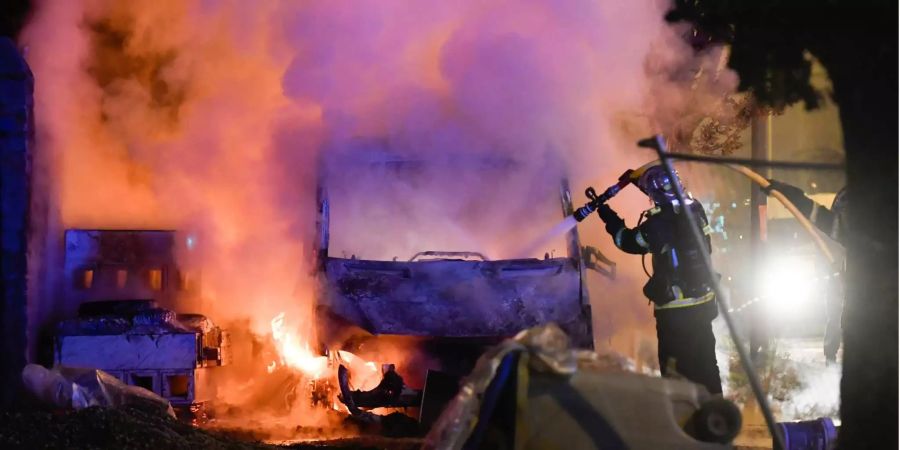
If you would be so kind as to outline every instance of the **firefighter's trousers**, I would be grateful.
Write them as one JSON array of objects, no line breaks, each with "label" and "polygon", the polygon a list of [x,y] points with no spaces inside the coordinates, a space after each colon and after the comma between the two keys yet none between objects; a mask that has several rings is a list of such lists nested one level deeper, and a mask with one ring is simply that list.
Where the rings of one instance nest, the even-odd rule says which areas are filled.
[{"label": "firefighter's trousers", "polygon": [[699,305],[687,307],[655,310],[660,370],[663,376],[672,375],[669,370],[673,367],[678,374],[705,387],[714,395],[722,392],[721,381],[717,364],[715,350],[716,343],[711,321],[717,316],[716,301],[711,301]]}]

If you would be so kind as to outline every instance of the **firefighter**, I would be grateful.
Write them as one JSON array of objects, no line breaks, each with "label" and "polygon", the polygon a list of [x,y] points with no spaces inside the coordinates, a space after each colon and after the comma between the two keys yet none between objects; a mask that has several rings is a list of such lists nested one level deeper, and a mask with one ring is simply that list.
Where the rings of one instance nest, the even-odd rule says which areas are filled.
[{"label": "firefighter", "polygon": [[[846,202],[845,188],[840,190],[835,196],[830,209],[813,201],[800,188],[777,180],[769,180],[769,186],[763,190],[769,195],[774,189],[785,195],[814,225],[831,238],[843,246],[846,233]],[[826,296],[826,323],[824,341],[824,350],[827,366],[836,363],[837,353],[841,344],[841,320],[843,304],[843,294],[836,288]],[[838,273],[844,273],[846,268],[842,265]]]},{"label": "firefighter", "polygon": [[769,186],[763,190],[769,195],[774,190],[781,192],[819,229],[837,242],[843,245],[846,225],[846,200],[845,189],[841,189],[836,195],[830,209],[817,203],[808,197],[803,190],[795,186],[776,180],[769,180]]},{"label": "firefighter", "polygon": [[[679,375],[704,386],[713,394],[722,394],[721,382],[715,354],[716,343],[711,322],[718,314],[714,290],[700,252],[711,253],[710,228],[701,203],[688,197],[684,206],[676,198],[675,183],[680,183],[679,178],[672,179],[662,166],[656,165],[644,171],[637,180],[636,186],[654,202],[654,207],[643,213],[636,228],[628,228],[614,210],[605,203],[598,206],[598,213],[617,247],[627,253],[644,255],[651,254],[653,273],[642,290],[654,307],[658,341],[658,354],[660,370],[663,376]],[[693,214],[706,239],[705,248],[698,248],[692,233],[681,214]]]}]

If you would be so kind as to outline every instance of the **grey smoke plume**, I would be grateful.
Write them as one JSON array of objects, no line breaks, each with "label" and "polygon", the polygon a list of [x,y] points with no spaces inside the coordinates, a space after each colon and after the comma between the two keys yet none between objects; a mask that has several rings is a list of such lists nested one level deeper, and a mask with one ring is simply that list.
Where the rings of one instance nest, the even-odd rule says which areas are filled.
[{"label": "grey smoke plume", "polygon": [[[584,185],[608,186],[624,169],[641,165],[652,156],[634,149],[636,139],[671,125],[686,110],[705,111],[729,88],[727,80],[700,87],[699,102],[685,102],[682,90],[692,83],[665,75],[717,63],[695,58],[677,30],[663,21],[667,1],[511,0],[331,1],[135,0],[42,1],[22,37],[36,80],[36,111],[39,129],[36,175],[51,208],[45,234],[34,239],[44,265],[59,267],[58,241],[64,228],[175,228],[196,233],[201,239],[189,262],[202,266],[205,300],[197,307],[217,320],[248,319],[256,333],[267,333],[272,318],[282,311],[291,327],[309,323],[312,285],[308,275],[315,214],[315,185],[324,174],[336,183],[335,250],[373,258],[408,257],[416,250],[473,250],[502,258],[563,218],[552,197],[562,174],[571,179],[576,200]],[[650,320],[639,293],[643,278],[637,260],[629,260],[616,283],[622,302],[607,301],[594,314],[623,319],[603,324],[606,337],[621,327],[646,327]],[[360,165],[359,150],[429,161],[430,167],[400,180]],[[52,321],[57,285],[50,274],[31,280],[43,287],[41,298],[32,299],[31,315],[37,325]],[[626,191],[612,203],[630,218],[648,205],[640,194]],[[583,226],[586,241],[614,253],[597,222]],[[515,170],[480,169],[461,161],[514,161]],[[564,252],[558,242],[545,251]]]}]

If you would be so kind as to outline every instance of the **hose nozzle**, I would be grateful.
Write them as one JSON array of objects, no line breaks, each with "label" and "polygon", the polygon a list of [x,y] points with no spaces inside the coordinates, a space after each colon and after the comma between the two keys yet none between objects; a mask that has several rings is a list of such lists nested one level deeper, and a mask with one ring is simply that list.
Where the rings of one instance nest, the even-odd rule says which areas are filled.
[{"label": "hose nozzle", "polygon": [[590,201],[583,206],[574,211],[573,216],[578,222],[582,221],[599,208],[599,206],[615,196],[628,182],[620,182],[610,187],[602,194],[598,196],[593,187],[588,187],[585,192],[586,195]]},{"label": "hose nozzle", "polygon": [[578,222],[582,221],[599,208],[600,205],[606,202],[617,194],[626,186],[633,181],[632,177],[633,171],[629,169],[623,173],[618,182],[605,190],[602,194],[598,195],[593,187],[589,187],[585,190],[585,194],[590,201],[573,212],[573,216]]},{"label": "hose nozzle", "polygon": [[573,217],[579,222],[583,221],[586,218],[598,208],[600,204],[596,204],[593,202],[588,202],[583,206],[579,208],[573,212]]}]

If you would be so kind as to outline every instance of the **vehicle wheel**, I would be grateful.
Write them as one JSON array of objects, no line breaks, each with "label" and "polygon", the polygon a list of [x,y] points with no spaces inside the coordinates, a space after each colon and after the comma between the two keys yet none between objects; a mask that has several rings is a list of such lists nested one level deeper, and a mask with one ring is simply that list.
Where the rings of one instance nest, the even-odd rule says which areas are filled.
[{"label": "vehicle wheel", "polygon": [[694,413],[688,423],[687,430],[692,437],[704,442],[728,443],[732,441],[740,431],[742,419],[740,411],[734,403],[723,398],[714,398],[702,404],[700,408]]}]

